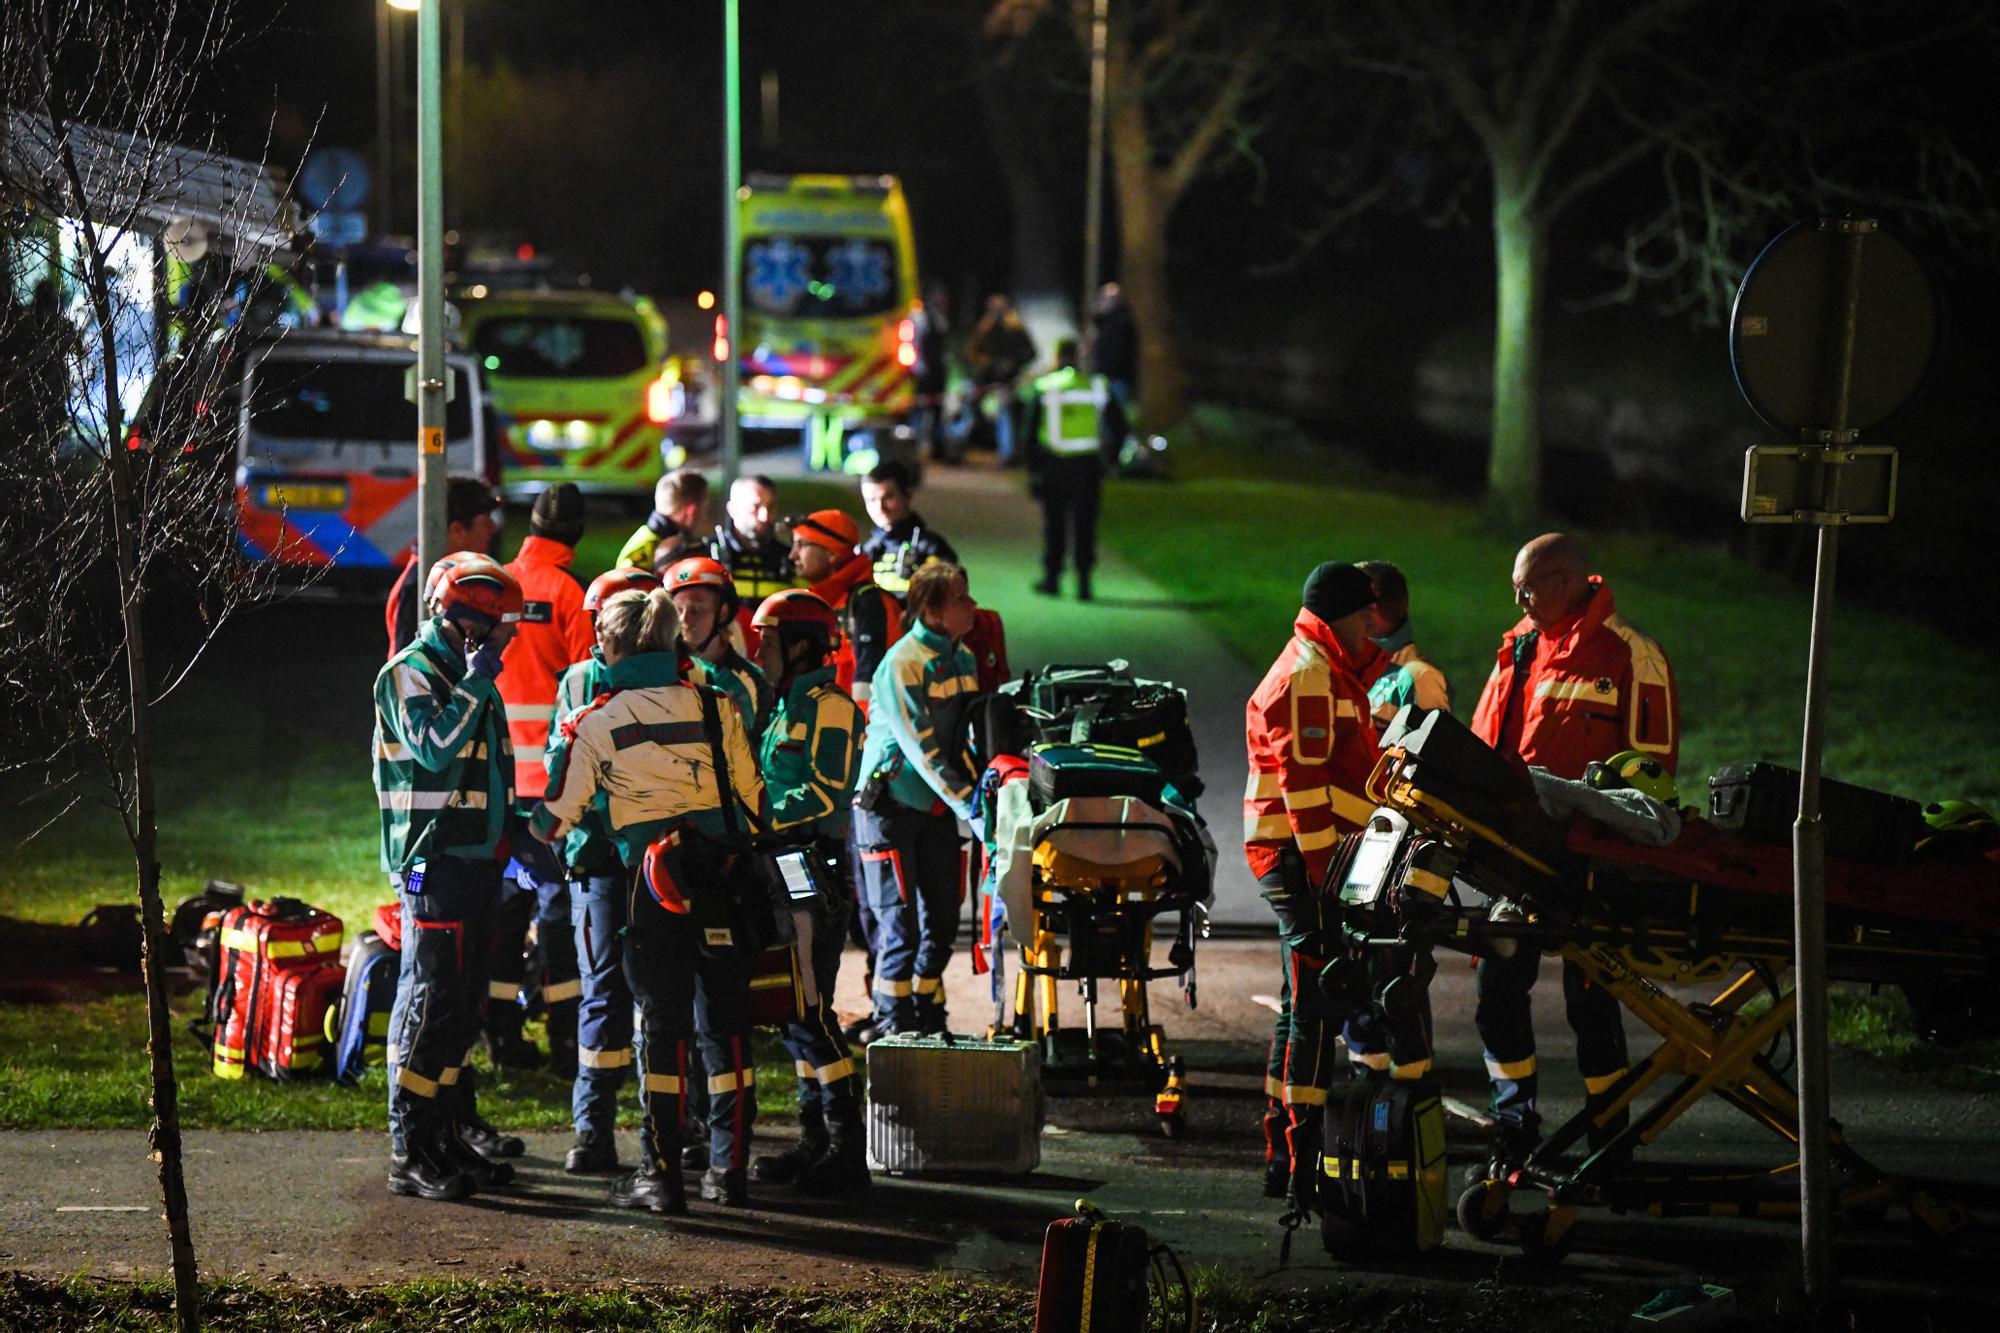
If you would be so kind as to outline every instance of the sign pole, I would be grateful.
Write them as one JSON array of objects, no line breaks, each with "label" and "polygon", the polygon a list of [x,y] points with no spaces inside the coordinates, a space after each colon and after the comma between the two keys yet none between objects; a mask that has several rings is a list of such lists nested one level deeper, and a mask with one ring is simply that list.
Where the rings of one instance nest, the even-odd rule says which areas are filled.
[{"label": "sign pole", "polygon": [[719,363],[720,385],[718,423],[722,489],[726,493],[740,474],[741,450],[738,404],[740,386],[741,286],[738,194],[741,182],[740,63],[739,0],[724,0],[723,157],[722,277],[723,307],[721,322],[715,333],[713,350]]},{"label": "sign pole", "polygon": [[419,329],[415,395],[418,412],[418,583],[445,553],[446,503],[445,412],[447,400],[444,359],[442,168],[441,0],[422,0],[418,15],[418,247]]},{"label": "sign pole", "polygon": [[1102,276],[1102,225],[1108,82],[1108,0],[1094,0],[1091,36],[1091,65],[1085,213],[1085,252],[1083,292],[1079,313],[1079,326],[1088,328]]}]

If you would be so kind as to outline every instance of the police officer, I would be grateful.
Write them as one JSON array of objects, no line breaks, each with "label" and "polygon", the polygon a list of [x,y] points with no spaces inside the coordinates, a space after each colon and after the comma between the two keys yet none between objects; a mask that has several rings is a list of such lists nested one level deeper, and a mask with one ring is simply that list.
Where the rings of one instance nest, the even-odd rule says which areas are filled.
[{"label": "police officer", "polygon": [[964,709],[977,694],[973,656],[961,646],[977,609],[960,566],[936,561],[917,570],[909,591],[910,630],[891,648],[875,674],[861,770],[863,786],[856,800],[855,832],[864,883],[876,923],[873,991],[876,1033],[946,1031],[942,976],[957,932],[962,871],[959,820],[970,820],[973,789],[963,738]]},{"label": "police officer", "polygon": [[661,477],[656,485],[653,511],[620,549],[616,566],[658,570],[687,554],[698,554],[704,549],[701,535],[709,493],[708,481],[694,468],[682,468]]},{"label": "police officer", "polygon": [[753,616],[760,633],[759,663],[777,687],[777,702],[759,743],[760,769],[770,801],[772,831],[802,839],[823,884],[809,916],[809,939],[800,941],[809,1006],[801,1019],[787,1025],[784,1036],[798,1071],[801,1138],[785,1153],[757,1159],[752,1172],[759,1181],[796,1184],[805,1193],[847,1195],[869,1185],[855,1068],[831,1006],[854,891],[847,850],[862,724],[861,711],[839,684],[830,651],[840,632],[834,610],[808,590],[790,590],[770,596]]},{"label": "police officer", "polygon": [[389,1037],[390,1192],[429,1199],[456,1199],[475,1189],[508,1183],[514,1171],[469,1147],[463,1131],[487,1129],[481,1145],[498,1156],[519,1155],[521,1140],[493,1134],[479,1121],[463,1073],[475,1029],[490,920],[500,881],[499,847],[513,803],[512,762],[502,701],[493,683],[523,607],[520,586],[502,566],[484,554],[457,551],[435,563],[425,583],[426,611],[413,642],[386,662],[374,684],[374,782],[381,811],[382,863],[399,893],[404,944]]},{"label": "police officer", "polygon": [[677,646],[680,627],[672,596],[664,589],[616,594],[598,611],[597,638],[607,668],[604,693],[563,722],[545,801],[530,823],[535,836],[551,842],[577,827],[602,791],[614,841],[629,881],[624,967],[640,1012],[644,1100],[651,1147],[647,1162],[613,1187],[613,1202],[673,1215],[686,1210],[680,1163],[687,1048],[697,1037],[705,1057],[712,1108],[708,1130],[711,1165],[702,1178],[702,1198],[735,1206],[748,1204],[747,1167],[755,1103],[749,1035],[748,984],[770,903],[738,890],[734,864],[748,827],[765,823],[764,790],[741,716],[717,693],[681,679]]},{"label": "police officer", "polygon": [[958,564],[958,557],[951,544],[912,508],[912,497],[917,484],[913,470],[903,462],[894,459],[882,461],[863,478],[860,488],[865,509],[875,527],[860,548],[872,561],[875,583],[903,603],[914,570],[935,559]]},{"label": "police officer", "polygon": [[748,642],[754,633],[749,627],[750,614],[769,594],[797,584],[788,560],[788,547],[776,536],[777,497],[776,484],[765,475],[739,477],[730,487],[724,522],[716,527],[706,553],[728,571],[743,602],[735,614]]},{"label": "police officer", "polygon": [[1077,368],[1079,349],[1075,339],[1065,338],[1056,345],[1056,369],[1034,381],[1025,430],[1029,443],[1028,466],[1031,493],[1040,501],[1043,512],[1043,579],[1033,587],[1041,595],[1056,596],[1066,555],[1073,549],[1079,600],[1092,600],[1092,572],[1096,557],[1096,529],[1107,462],[1102,441],[1102,417],[1108,403],[1108,389],[1102,376],[1087,376]]},{"label": "police officer", "polygon": [[[570,883],[570,912],[580,991],[577,1013],[577,1062],[572,1097],[572,1118],[577,1138],[565,1157],[565,1169],[573,1174],[617,1169],[615,1138],[617,1096],[633,1061],[632,996],[624,975],[622,937],[627,924],[627,878],[622,871],[601,796],[569,833],[561,848]],[[593,641],[589,653],[567,670],[559,683],[551,734],[560,745],[560,724],[608,689],[608,668],[594,638],[597,619],[606,600],[623,591],[649,592],[661,586],[660,577],[645,568],[620,567],[595,578],[584,594],[584,609],[592,628]],[[642,1124],[642,1160],[651,1160],[650,1135]]]}]

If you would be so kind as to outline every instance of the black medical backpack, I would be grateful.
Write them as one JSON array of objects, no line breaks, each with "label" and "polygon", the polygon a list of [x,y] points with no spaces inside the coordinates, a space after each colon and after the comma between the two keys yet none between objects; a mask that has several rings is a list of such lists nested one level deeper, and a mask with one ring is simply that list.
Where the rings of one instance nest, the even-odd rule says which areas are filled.
[{"label": "black medical backpack", "polygon": [[1337,1086],[1329,1094],[1324,1107],[1321,1173],[1316,1185],[1323,1243],[1330,1256],[1342,1259],[1391,1259],[1411,1257],[1441,1245],[1450,1206],[1447,1197],[1444,1119],[1439,1092],[1430,1081],[1366,1078]]}]

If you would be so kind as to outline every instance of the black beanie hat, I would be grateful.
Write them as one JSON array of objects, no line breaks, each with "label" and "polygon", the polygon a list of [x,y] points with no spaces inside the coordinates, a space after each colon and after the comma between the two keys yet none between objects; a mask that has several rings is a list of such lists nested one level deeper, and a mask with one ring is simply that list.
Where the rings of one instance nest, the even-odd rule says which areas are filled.
[{"label": "black beanie hat", "polygon": [[530,532],[573,547],[581,537],[584,526],[584,500],[575,483],[563,482],[542,491],[535,500],[530,517]]},{"label": "black beanie hat", "polygon": [[1329,624],[1376,602],[1377,598],[1369,575],[1353,564],[1328,561],[1317,566],[1307,578],[1302,593],[1302,606]]}]

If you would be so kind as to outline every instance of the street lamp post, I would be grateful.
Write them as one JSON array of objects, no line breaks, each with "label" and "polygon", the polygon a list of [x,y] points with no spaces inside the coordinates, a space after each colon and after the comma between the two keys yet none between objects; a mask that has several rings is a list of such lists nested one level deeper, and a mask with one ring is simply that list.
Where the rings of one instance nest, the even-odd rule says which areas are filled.
[{"label": "street lamp post", "polygon": [[741,293],[738,200],[740,185],[740,41],[738,0],[724,0],[723,159],[723,313],[713,349],[718,356],[720,381],[718,428],[723,490],[728,490],[739,474],[741,453],[738,402],[740,379]]},{"label": "street lamp post", "polygon": [[[415,395],[418,412],[418,569],[422,575],[444,554],[446,461],[445,450],[446,375],[444,357],[442,169],[441,0],[414,0],[418,7],[418,246],[419,324]],[[413,0],[390,0],[406,8]]]},{"label": "street lamp post", "polygon": [[1079,314],[1079,326],[1088,327],[1102,273],[1102,224],[1108,81],[1108,0],[1093,0],[1091,39],[1091,67],[1085,213],[1085,253],[1083,294]]}]

